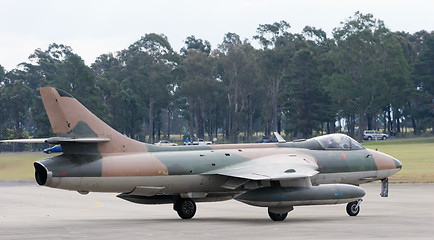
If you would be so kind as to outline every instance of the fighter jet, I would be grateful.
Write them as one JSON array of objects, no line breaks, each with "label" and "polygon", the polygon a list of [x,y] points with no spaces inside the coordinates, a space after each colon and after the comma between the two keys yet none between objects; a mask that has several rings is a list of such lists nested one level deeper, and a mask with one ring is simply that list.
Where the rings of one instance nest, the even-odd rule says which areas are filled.
[{"label": "fighter jet", "polygon": [[276,132],[277,143],[232,144],[188,146],[159,146],[147,144],[131,139],[114,130],[93,114],[71,95],[64,91],[49,87],[40,88],[41,96],[55,136],[42,141],[55,145],[60,144],[63,150],[61,155],[44,159],[34,163],[36,182],[42,186],[77,191],[82,194],[93,192],[110,192],[119,193],[117,197],[134,203],[145,204],[173,204],[173,208],[182,219],[191,219],[196,213],[196,202],[210,202],[234,199],[253,206],[267,207],[269,217],[275,221],[282,221],[295,206],[348,203],[345,211],[351,216],[358,215],[362,198],[366,192],[358,185],[378,180],[382,181],[381,196],[388,196],[388,177],[399,171],[403,165],[397,159],[377,151],[366,149],[356,141],[344,134],[331,134],[300,141],[287,142]]}]

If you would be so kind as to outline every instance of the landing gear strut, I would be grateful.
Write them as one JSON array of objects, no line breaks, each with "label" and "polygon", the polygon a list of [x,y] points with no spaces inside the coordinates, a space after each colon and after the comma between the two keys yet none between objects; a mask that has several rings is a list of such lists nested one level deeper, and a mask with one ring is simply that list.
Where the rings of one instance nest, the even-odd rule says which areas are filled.
[{"label": "landing gear strut", "polygon": [[380,196],[383,197],[388,197],[388,178],[384,178],[386,179],[382,179],[381,182],[381,189]]},{"label": "landing gear strut", "polygon": [[195,215],[196,211],[196,205],[193,199],[185,198],[180,198],[176,200],[174,204],[174,209],[182,219],[190,219]]},{"label": "landing gear strut", "polygon": [[346,210],[348,215],[351,216],[357,216],[359,214],[360,210],[360,203],[364,200],[360,199],[357,201],[351,202],[347,204]]}]

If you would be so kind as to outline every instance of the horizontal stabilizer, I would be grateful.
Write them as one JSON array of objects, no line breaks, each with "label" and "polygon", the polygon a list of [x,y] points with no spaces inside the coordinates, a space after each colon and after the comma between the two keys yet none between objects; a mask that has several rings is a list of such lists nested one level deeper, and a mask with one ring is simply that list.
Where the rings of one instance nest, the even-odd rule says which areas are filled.
[{"label": "horizontal stabilizer", "polygon": [[5,140],[1,140],[0,143],[46,143],[47,138],[39,138],[37,139],[17,139]]},{"label": "horizontal stabilizer", "polygon": [[96,138],[98,137],[92,138],[75,138],[57,137],[53,137],[45,140],[46,143],[53,144],[72,143],[92,143],[107,142],[111,140],[107,138]]},{"label": "horizontal stabilizer", "polygon": [[4,140],[0,141],[0,143],[44,143],[53,144],[72,143],[92,143],[107,142],[111,140],[107,138],[96,138],[98,137],[92,138],[77,138],[57,137],[51,137],[53,138],[49,138],[29,139],[18,139]]}]

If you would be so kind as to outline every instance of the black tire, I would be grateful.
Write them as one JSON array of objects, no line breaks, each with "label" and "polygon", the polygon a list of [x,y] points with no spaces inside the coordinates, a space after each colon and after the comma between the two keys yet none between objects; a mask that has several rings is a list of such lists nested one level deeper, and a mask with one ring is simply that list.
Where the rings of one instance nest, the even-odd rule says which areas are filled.
[{"label": "black tire", "polygon": [[274,221],[281,221],[285,220],[288,214],[289,213],[285,213],[279,214],[280,213],[275,213],[268,211],[268,214],[270,218]]},{"label": "black tire", "polygon": [[51,154],[53,152],[50,150],[46,152],[48,153],[46,154]]},{"label": "black tire", "polygon": [[372,139],[371,135],[370,137],[369,135],[367,138],[368,141],[371,141]]},{"label": "black tire", "polygon": [[179,198],[175,204],[174,208],[177,212],[180,218],[181,217],[183,219],[190,219],[195,215],[196,211],[196,206],[195,202],[191,199],[187,199]]},{"label": "black tire", "polygon": [[360,210],[360,206],[358,206],[358,201],[353,201],[355,202],[351,202],[347,204],[346,210],[348,215],[351,216],[357,216],[359,214]]},{"label": "black tire", "polygon": [[387,138],[388,137],[384,136],[383,135],[382,140],[386,140]]}]

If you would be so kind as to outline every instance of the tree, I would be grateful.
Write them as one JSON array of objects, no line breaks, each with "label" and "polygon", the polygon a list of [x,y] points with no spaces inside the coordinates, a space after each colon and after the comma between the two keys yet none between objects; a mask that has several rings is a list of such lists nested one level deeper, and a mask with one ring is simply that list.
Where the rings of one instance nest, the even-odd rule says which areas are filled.
[{"label": "tree", "polygon": [[183,60],[183,65],[185,69],[185,79],[180,86],[180,93],[186,100],[186,106],[188,107],[190,126],[190,137],[194,140],[194,133],[193,126],[196,125],[197,133],[197,138],[203,138],[205,131],[205,124],[207,112],[213,109],[212,105],[217,103],[219,99],[216,99],[219,86],[218,81],[213,76],[213,70],[214,66],[213,59],[203,52],[195,49],[190,49]]},{"label": "tree", "polygon": [[125,84],[134,92],[144,107],[143,108],[148,114],[148,131],[149,135],[148,142],[150,143],[154,142],[155,133],[154,130],[154,120],[159,113],[161,109],[167,107],[169,100],[170,88],[172,80],[172,74],[177,65],[179,60],[176,54],[171,47],[166,36],[152,33],[147,34],[138,41],[130,45],[128,49],[121,52],[120,57],[122,63],[124,66]]},{"label": "tree", "polygon": [[[0,88],[0,105],[1,115],[0,120],[3,130],[9,129],[13,129],[15,134],[14,138],[21,138],[23,132],[28,130],[28,123],[31,118],[31,109],[32,99],[28,96],[32,95],[30,87],[25,84],[23,80],[11,80]],[[12,78],[15,71],[11,71],[6,74],[5,78]]]},{"label": "tree", "polygon": [[311,137],[313,130],[319,131],[322,122],[327,122],[330,117],[328,116],[327,107],[331,102],[320,84],[321,76],[318,67],[318,63],[311,51],[306,49],[297,52],[294,61],[294,69],[292,74],[285,83],[285,89],[284,96],[286,97],[283,108],[289,121],[290,125],[289,132],[299,132],[298,136],[306,139],[307,138]]},{"label": "tree", "polygon": [[205,53],[209,55],[211,51],[211,45],[209,41],[200,39],[195,39],[197,38],[193,35],[188,37],[187,38],[184,43],[185,43],[186,46],[182,48],[181,49],[180,51],[183,56],[184,54],[184,56],[188,54],[189,50],[193,49],[198,50]]},{"label": "tree", "polygon": [[[318,97],[316,104],[321,106],[319,107],[322,124],[321,122],[321,129],[322,131],[326,130],[327,133],[335,133],[335,124],[339,110],[334,101],[332,101],[332,94],[327,87],[329,84],[329,77],[332,73],[333,69],[333,63],[328,56],[335,45],[333,39],[328,39],[326,33],[321,29],[316,29],[315,27],[307,26],[303,29],[303,35],[305,38],[305,42],[307,45],[307,49],[311,52],[317,66],[316,70],[320,76],[320,80],[315,87],[321,86],[321,94],[317,95]],[[327,125],[325,130],[323,126],[324,122]]]},{"label": "tree", "polygon": [[264,120],[271,124],[266,124],[266,132],[275,131],[280,131],[280,122],[281,112],[280,95],[282,87],[282,82],[284,78],[291,74],[291,66],[294,55],[299,49],[305,46],[302,35],[293,34],[286,31],[291,27],[285,20],[278,23],[260,25],[257,30],[258,34],[253,38],[258,40],[264,49],[259,52],[258,56],[260,69],[260,74],[263,79],[266,90],[266,94],[268,98],[267,104],[263,105],[263,116],[269,116],[269,118]]},{"label": "tree", "polygon": [[251,44],[246,41],[242,43],[239,36],[233,33],[227,33],[224,38],[223,43],[219,46],[219,50],[214,53],[218,59],[218,71],[219,77],[225,86],[226,97],[228,106],[227,133],[230,138],[231,142],[237,142],[240,131],[244,128],[248,139],[252,136],[253,120],[253,97],[257,88],[256,59],[255,51]]},{"label": "tree", "polygon": [[388,55],[383,53],[388,51],[382,46],[384,39],[390,32],[384,25],[383,21],[374,19],[370,13],[366,15],[356,12],[354,18],[350,18],[338,28],[334,29],[333,34],[337,46],[333,51],[331,55],[333,59],[335,70],[331,77],[332,80],[329,88],[339,103],[343,113],[350,122],[349,134],[353,136],[353,134],[356,118],[359,121],[358,140],[362,140],[363,131],[367,126],[367,115],[378,111],[383,105],[386,86],[386,80],[384,74],[385,69],[383,63]]},{"label": "tree", "polygon": [[4,68],[2,68],[4,67],[0,65],[0,85],[1,87],[4,83],[5,79],[5,73],[6,73]]},{"label": "tree", "polygon": [[384,90],[386,100],[389,104],[386,107],[389,123],[389,130],[392,134],[400,132],[400,118],[402,117],[403,109],[407,102],[407,98],[411,93],[410,69],[404,54],[402,44],[403,38],[393,33],[389,33],[384,38],[382,44],[382,60],[383,74],[386,82],[386,86]]},{"label": "tree", "polygon": [[433,33],[425,38],[425,47],[422,53],[418,56],[414,65],[413,77],[414,83],[416,90],[416,96],[413,101],[413,108],[415,108],[413,112],[414,116],[417,120],[418,124],[414,124],[415,128],[415,133],[419,134],[420,130],[425,130],[425,129],[434,127],[434,58],[434,35]]}]

